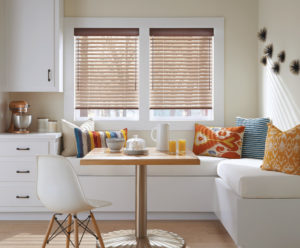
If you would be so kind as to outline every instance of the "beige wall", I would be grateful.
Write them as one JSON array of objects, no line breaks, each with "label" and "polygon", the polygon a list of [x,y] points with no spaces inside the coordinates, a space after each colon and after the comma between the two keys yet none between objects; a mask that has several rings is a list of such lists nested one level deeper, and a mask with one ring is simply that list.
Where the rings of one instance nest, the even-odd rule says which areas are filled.
[{"label": "beige wall", "polygon": [[0,132],[4,132],[6,130],[7,126],[7,118],[9,118],[8,109],[8,94],[6,93],[1,93],[0,91]]},{"label": "beige wall", "polygon": [[[216,17],[224,17],[225,21],[225,101],[224,105],[225,111],[225,125],[232,125],[236,116],[254,117],[258,115],[257,92],[257,42],[256,35],[258,23],[258,0],[152,0],[65,0],[65,16],[70,17],[205,17],[209,16]],[[50,116],[51,118],[60,119],[63,115],[63,99],[62,95],[58,93],[45,94],[31,93],[27,94],[13,93],[10,98],[26,98],[30,103],[35,116]],[[189,133],[189,139],[192,139],[192,132],[175,132],[174,135],[183,136]],[[141,135],[149,137],[149,132],[141,132]]]},{"label": "beige wall", "polygon": [[[259,58],[263,53],[263,47],[269,43],[273,43],[274,47],[274,52],[273,59],[269,60],[269,65],[265,67],[259,65],[259,85],[260,99],[259,110],[261,115],[269,116],[278,127],[285,130],[292,127],[300,122],[300,75],[296,76],[291,73],[289,69],[290,62],[294,59],[300,59],[300,34],[299,29],[300,17],[299,13],[300,7],[300,0],[260,0],[259,5],[259,27],[266,27],[268,31],[267,43],[260,42],[259,49]],[[277,55],[281,50],[285,50],[287,55],[286,62],[281,65],[281,70],[279,75],[275,75],[271,69],[272,63],[277,60]]]},{"label": "beige wall", "polygon": [[55,120],[59,120],[63,118],[64,114],[63,113],[63,108],[64,104],[63,99],[63,93],[29,93],[25,92],[27,93],[10,93],[10,100],[24,100],[28,102],[30,104],[29,113],[33,115],[33,120],[30,129],[34,131],[35,130],[37,130],[37,118],[40,117],[45,117],[49,119]]}]

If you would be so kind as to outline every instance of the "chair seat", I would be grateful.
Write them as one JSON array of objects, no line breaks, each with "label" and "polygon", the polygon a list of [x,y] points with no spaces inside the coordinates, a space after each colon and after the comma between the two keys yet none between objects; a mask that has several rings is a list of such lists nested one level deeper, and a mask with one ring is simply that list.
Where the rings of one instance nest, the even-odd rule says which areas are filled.
[{"label": "chair seat", "polygon": [[87,200],[89,205],[90,205],[94,208],[97,208],[104,207],[112,205],[112,203],[107,201],[98,200],[90,199],[85,199]]}]

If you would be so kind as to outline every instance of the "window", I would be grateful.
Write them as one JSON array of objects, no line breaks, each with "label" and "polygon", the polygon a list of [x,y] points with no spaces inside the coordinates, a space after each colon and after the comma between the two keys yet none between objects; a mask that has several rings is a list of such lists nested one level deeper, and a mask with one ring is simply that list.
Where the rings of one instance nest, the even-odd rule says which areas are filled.
[{"label": "window", "polygon": [[162,119],[166,118],[170,120],[171,118],[182,119],[212,119],[212,113],[213,63],[213,36],[214,30],[209,28],[150,28],[150,65],[151,69],[150,86],[150,109],[151,119]]},{"label": "window", "polygon": [[129,29],[107,28],[74,28],[75,46],[75,103],[76,115],[77,119],[92,117],[96,119],[138,119],[138,110],[139,106],[138,95],[138,41],[139,30],[133,28]]},{"label": "window", "polygon": [[90,117],[102,121],[97,123],[98,128],[103,129],[117,130],[124,127],[134,130],[148,130],[160,123],[167,121],[174,130],[192,130],[195,122],[215,126],[224,125],[224,19],[212,17],[202,18],[72,18],[66,17],[64,22],[64,117],[69,120],[82,121]]}]

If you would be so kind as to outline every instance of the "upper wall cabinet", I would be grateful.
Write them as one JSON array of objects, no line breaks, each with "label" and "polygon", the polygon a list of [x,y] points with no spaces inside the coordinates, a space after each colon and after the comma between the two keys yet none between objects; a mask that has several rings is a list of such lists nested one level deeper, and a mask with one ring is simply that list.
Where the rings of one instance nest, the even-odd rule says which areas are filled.
[{"label": "upper wall cabinet", "polygon": [[4,0],[5,18],[5,40],[4,44],[5,48],[5,70],[4,89],[8,92],[63,92],[63,82],[62,78],[63,70],[63,39],[62,25],[63,19],[63,0]]}]

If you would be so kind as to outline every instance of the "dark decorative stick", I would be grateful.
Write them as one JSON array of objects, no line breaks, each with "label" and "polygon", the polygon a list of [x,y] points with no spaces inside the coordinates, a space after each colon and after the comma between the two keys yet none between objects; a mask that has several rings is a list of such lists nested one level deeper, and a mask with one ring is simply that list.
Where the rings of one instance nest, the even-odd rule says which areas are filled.
[{"label": "dark decorative stick", "polygon": [[300,70],[300,64],[299,60],[293,60],[290,65],[290,71],[294,74],[298,75]]},{"label": "dark decorative stick", "polygon": [[268,29],[264,28],[260,30],[257,35],[258,35],[258,39],[263,42],[267,41],[266,40],[267,34],[267,30]]},{"label": "dark decorative stick", "polygon": [[273,44],[270,44],[266,46],[264,50],[264,52],[267,57],[272,58],[273,54]]},{"label": "dark decorative stick", "polygon": [[275,74],[279,74],[280,70],[280,66],[279,62],[274,62],[273,67],[272,65],[272,69]]},{"label": "dark decorative stick", "polygon": [[286,62],[285,61],[286,56],[285,51],[281,51],[278,55],[279,62],[284,63],[282,62]]},{"label": "dark decorative stick", "polygon": [[267,57],[265,56],[263,56],[260,61],[265,67],[267,63]]}]

